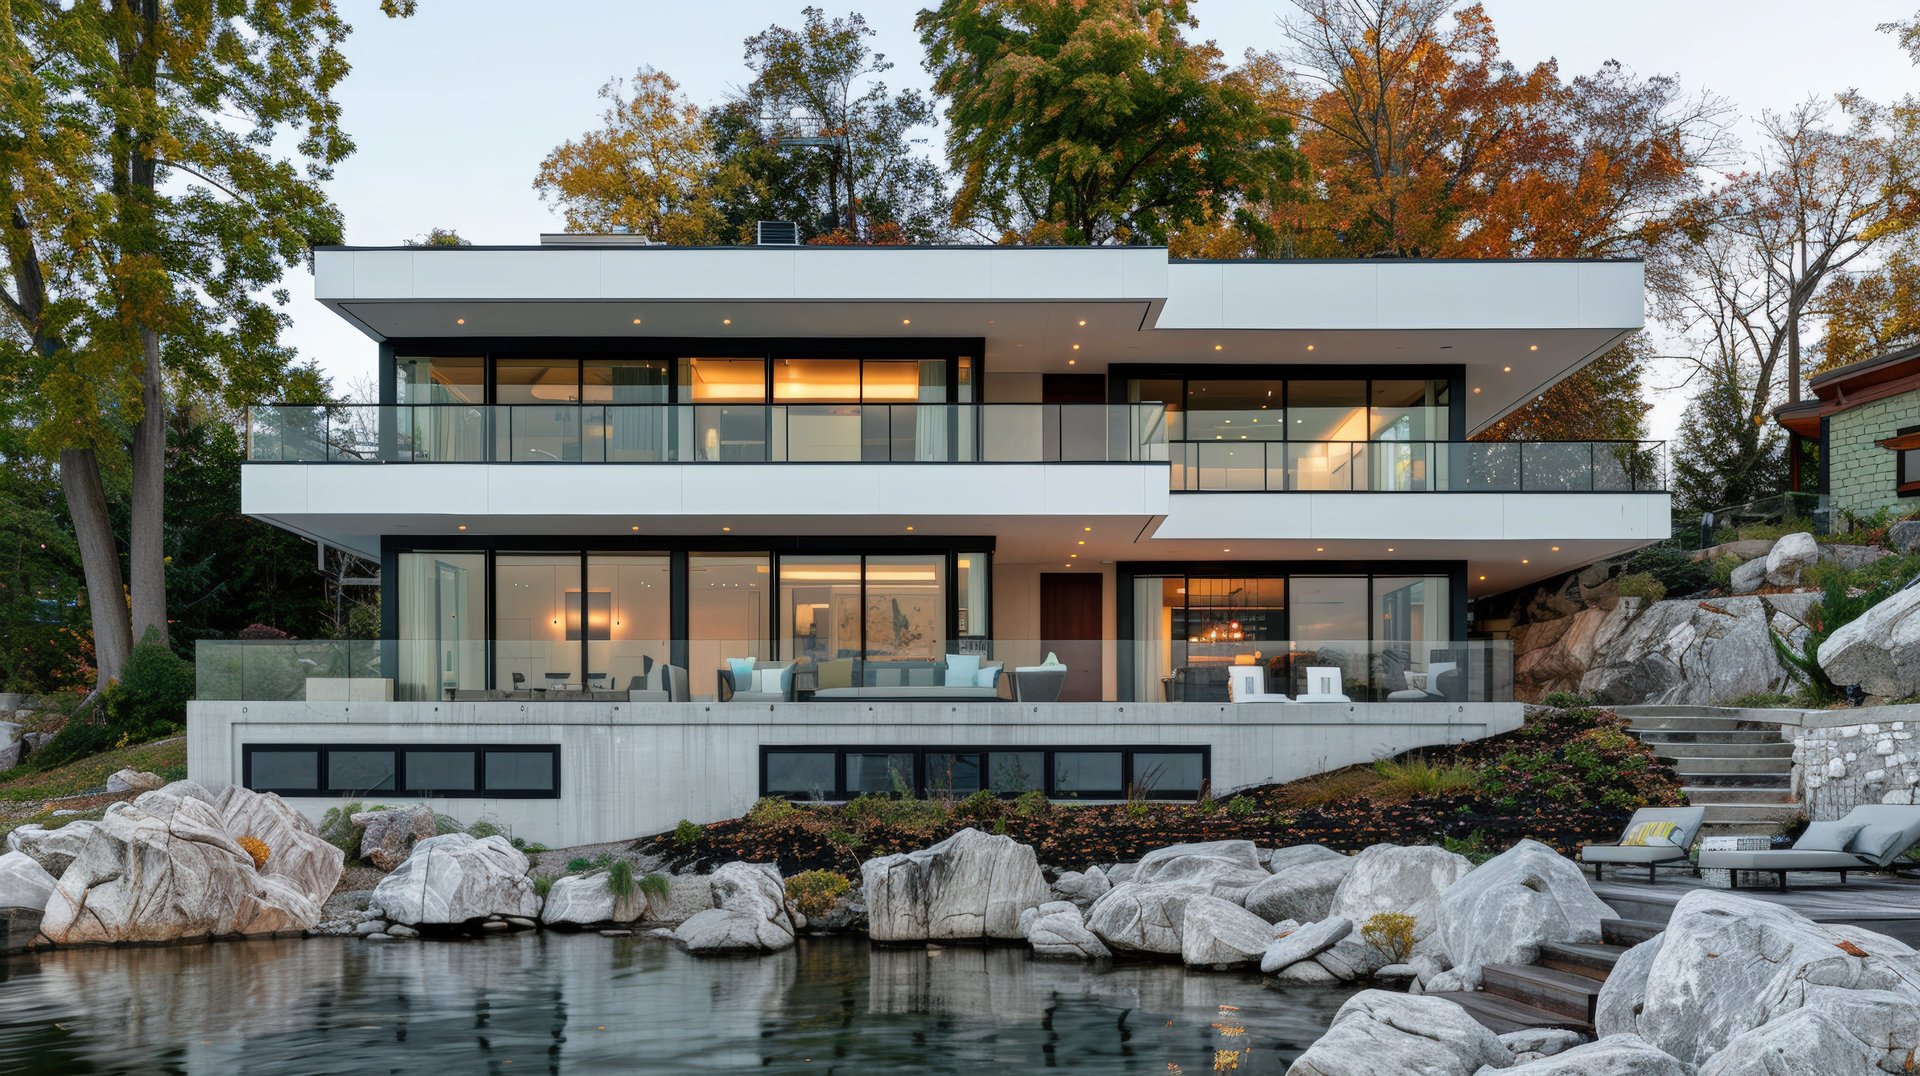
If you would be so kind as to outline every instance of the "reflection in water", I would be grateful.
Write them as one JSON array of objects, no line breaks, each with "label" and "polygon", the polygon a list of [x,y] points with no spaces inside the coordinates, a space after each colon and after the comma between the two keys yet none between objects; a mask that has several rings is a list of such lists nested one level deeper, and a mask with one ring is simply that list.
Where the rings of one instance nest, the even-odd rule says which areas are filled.
[{"label": "reflection in water", "polygon": [[[662,941],[530,932],[480,940],[378,945],[343,939],[267,940],[181,947],[77,950],[0,958],[0,1073],[270,1073],[404,1071],[521,1073],[603,1071],[944,1072],[1051,1067],[1092,1072],[1210,1072],[1217,1045],[1253,1048],[1241,1071],[1277,1073],[1325,1028],[1345,991],[1265,991],[1256,975],[1189,973],[1173,965],[1125,964],[1107,969],[1033,960],[1019,948],[874,949],[863,939],[804,939],[795,950],[767,957],[696,960]],[[1226,1045],[1212,1026],[1227,1005],[1245,1037]]]}]

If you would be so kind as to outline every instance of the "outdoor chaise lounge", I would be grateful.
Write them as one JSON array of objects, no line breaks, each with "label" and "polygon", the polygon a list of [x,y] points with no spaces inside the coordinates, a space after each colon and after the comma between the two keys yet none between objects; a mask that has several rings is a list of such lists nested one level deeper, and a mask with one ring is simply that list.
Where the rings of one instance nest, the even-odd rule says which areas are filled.
[{"label": "outdoor chaise lounge", "polygon": [[1228,681],[1229,701],[1236,703],[1281,703],[1292,704],[1294,700],[1283,693],[1268,692],[1265,688],[1265,668],[1258,666],[1235,666],[1230,669]]},{"label": "outdoor chaise lounge", "polygon": [[1812,822],[1792,849],[1761,851],[1729,851],[1701,852],[1699,867],[1729,869],[1737,887],[1739,870],[1775,873],[1781,891],[1786,889],[1788,871],[1837,872],[1843,884],[1849,872],[1898,870],[1892,864],[1908,849],[1920,841],[1920,805],[1860,805],[1839,821]]},{"label": "outdoor chaise lounge", "polygon": [[[1654,881],[1656,867],[1667,864],[1686,864],[1689,859],[1689,851],[1705,817],[1705,807],[1680,807],[1676,808],[1644,808],[1637,810],[1629,821],[1618,843],[1607,845],[1596,844],[1583,847],[1579,852],[1581,862],[1593,866],[1595,879],[1600,880],[1605,865],[1647,867],[1649,883]],[[1671,824],[1672,829],[1664,833],[1665,824]]]}]

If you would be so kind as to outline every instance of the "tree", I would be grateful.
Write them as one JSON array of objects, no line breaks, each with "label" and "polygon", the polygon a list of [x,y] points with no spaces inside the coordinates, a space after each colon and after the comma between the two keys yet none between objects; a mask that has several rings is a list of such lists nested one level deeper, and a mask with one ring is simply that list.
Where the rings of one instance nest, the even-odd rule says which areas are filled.
[{"label": "tree", "polygon": [[641,67],[631,81],[612,79],[598,93],[607,103],[600,128],[557,146],[542,162],[533,184],[544,199],[562,210],[567,231],[597,233],[624,231],[658,242],[681,245],[706,245],[719,241],[722,218],[715,199],[713,137],[700,108],[686,99],[672,77],[650,67]]},{"label": "tree", "polygon": [[754,75],[742,94],[713,113],[715,145],[721,161],[722,207],[730,229],[741,241],[751,242],[754,222],[764,219],[795,220],[811,231],[813,240],[840,243],[929,242],[948,238],[944,178],[938,165],[919,148],[926,140],[912,133],[934,123],[933,104],[917,90],[891,91],[880,77],[894,65],[867,45],[874,32],[859,13],[829,21],[818,7],[807,7],[799,30],[774,25],[744,40],[745,61]]},{"label": "tree", "polygon": [[1743,381],[1738,365],[1721,365],[1707,370],[1706,383],[1690,402],[1673,455],[1673,488],[1678,509],[1700,512],[1745,503],[1780,492],[1786,482],[1787,469],[1780,427],[1763,419],[1756,422],[1749,408],[1754,389],[1750,380]]},{"label": "tree", "polygon": [[1808,313],[1823,323],[1823,332],[1817,348],[1819,358],[1810,371],[1815,374],[1920,342],[1920,244],[1913,233],[1907,233],[1876,268],[1856,276],[1840,276],[1809,306]]},{"label": "tree", "polygon": [[[0,30],[0,210],[6,217],[0,236],[0,303],[15,330],[0,339],[10,377],[7,404],[17,420],[36,422],[35,451],[56,458],[86,578],[100,680],[116,678],[136,637],[167,635],[164,510],[168,386],[250,400],[267,394],[283,375],[290,354],[278,341],[285,290],[260,297],[315,244],[340,240],[340,217],[320,186],[352,148],[331,93],[349,68],[339,48],[349,29],[330,3],[210,7],[162,0],[115,0],[101,3],[13,5]],[[105,471],[125,471],[131,484],[127,602],[102,480]],[[389,0],[382,8],[396,16],[407,5]]]},{"label": "tree", "polygon": [[1482,431],[1478,439],[1527,441],[1636,440],[1646,437],[1645,417],[1650,407],[1643,394],[1642,372],[1654,349],[1645,333],[1635,333],[1541,395]]},{"label": "tree", "polygon": [[433,227],[421,236],[405,239],[404,245],[410,247],[459,247],[472,246],[471,242],[462,237],[453,229]]},{"label": "tree", "polygon": [[1078,244],[1165,242],[1180,229],[1203,229],[1228,218],[1257,238],[1267,234],[1261,219],[1244,208],[1282,198],[1296,166],[1288,119],[1263,105],[1255,73],[1228,70],[1213,42],[1190,42],[1184,33],[1196,25],[1189,0],[1088,0],[1068,5],[1042,0],[946,0],[917,18],[936,92],[947,100],[948,159],[961,182],[952,207],[955,224],[979,221],[1002,240]]}]

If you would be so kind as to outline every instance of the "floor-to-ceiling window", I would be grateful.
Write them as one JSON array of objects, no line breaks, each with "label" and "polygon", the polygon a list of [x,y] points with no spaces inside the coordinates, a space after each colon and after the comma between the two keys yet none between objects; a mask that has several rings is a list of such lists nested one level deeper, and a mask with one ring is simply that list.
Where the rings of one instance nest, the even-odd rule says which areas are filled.
[{"label": "floor-to-ceiling window", "polygon": [[865,557],[866,657],[877,682],[889,663],[925,666],[945,661],[947,622],[946,557],[940,554],[910,554]]},{"label": "floor-to-ceiling window", "polygon": [[1368,578],[1363,575],[1292,575],[1292,587],[1290,672],[1282,691],[1290,695],[1305,690],[1307,667],[1339,667],[1342,683],[1353,688],[1346,693],[1364,699],[1369,678]]},{"label": "floor-to-ceiling window", "polygon": [[783,658],[808,663],[820,668],[824,687],[852,687],[853,671],[861,654],[860,620],[861,559],[857,556],[806,556],[782,555],[779,566],[781,654]]},{"label": "floor-to-ceiling window", "polygon": [[672,459],[673,426],[667,405],[670,401],[671,364],[667,359],[593,358],[582,361],[582,400],[587,406],[583,422],[600,425],[597,436],[591,435],[586,440],[604,445],[604,449],[591,457],[612,462],[656,462]]},{"label": "floor-to-ceiling window", "polygon": [[486,414],[482,406],[486,401],[485,358],[477,356],[400,356],[394,360],[394,401],[396,405],[392,447],[401,457],[420,461],[473,462],[485,459]]},{"label": "floor-to-ceiling window", "polygon": [[522,462],[580,461],[584,458],[581,431],[580,362],[573,358],[503,358],[496,360],[494,402],[504,406],[495,410],[496,459]]},{"label": "floor-to-ceiling window", "polygon": [[768,457],[767,367],[764,358],[683,357],[679,361],[679,402],[691,405],[690,458],[698,460],[765,461]]},{"label": "floor-to-ceiling window", "polygon": [[586,656],[588,682],[620,691],[641,686],[654,667],[672,662],[671,595],[670,557],[661,553],[590,553],[587,559]]},{"label": "floor-to-ceiling window", "polygon": [[494,625],[494,685],[503,689],[583,687],[581,654],[588,603],[581,587],[581,563],[579,553],[502,553],[495,556]]},{"label": "floor-to-ceiling window", "polygon": [[486,556],[477,552],[407,552],[397,556],[394,592],[397,632],[396,697],[405,700],[439,700],[447,690],[485,688],[488,611],[486,601]]},{"label": "floor-to-ceiling window", "polygon": [[767,636],[773,587],[770,559],[767,553],[694,553],[689,555],[688,582],[688,668],[695,679],[693,690],[697,693],[713,692],[716,672],[731,659],[769,660],[772,656]]}]

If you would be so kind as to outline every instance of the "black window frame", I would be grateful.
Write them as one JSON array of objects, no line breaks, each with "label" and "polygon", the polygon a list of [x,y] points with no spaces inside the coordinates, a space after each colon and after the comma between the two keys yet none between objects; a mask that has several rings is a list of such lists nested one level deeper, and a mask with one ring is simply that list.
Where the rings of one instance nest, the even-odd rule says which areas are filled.
[{"label": "black window frame", "polygon": [[[398,742],[394,743],[246,743],[241,746],[242,767],[241,784],[254,791],[290,797],[346,799],[377,796],[458,799],[560,799],[562,794],[561,748],[559,744],[482,744]],[[394,789],[346,790],[330,789],[330,752],[367,751],[393,752],[395,761]],[[421,789],[409,787],[406,771],[406,756],[411,751],[444,753],[471,752],[474,758],[474,783],[471,789]],[[486,761],[489,754],[545,754],[551,758],[551,789],[490,789],[486,783]],[[317,759],[315,788],[256,787],[253,778],[253,762],[256,752],[280,753],[313,752]]]},{"label": "black window frame", "polygon": [[[1910,456],[1920,457],[1920,449],[1903,449],[1895,452],[1895,492],[1897,497],[1906,498],[1920,496],[1920,480],[1909,482],[1905,480],[1907,461]],[[1920,426],[1901,427],[1895,431],[1896,438],[1920,433]]]},{"label": "black window frame", "polygon": [[[768,781],[768,762],[773,756],[785,754],[832,754],[835,787],[821,791],[824,802],[844,802],[858,795],[847,788],[846,767],[849,754],[911,754],[913,770],[910,781],[915,797],[925,798],[929,792],[928,755],[979,755],[982,789],[992,791],[993,755],[1042,753],[1043,767],[1040,790],[1051,800],[1125,800],[1135,781],[1134,759],[1137,754],[1190,754],[1199,757],[1201,782],[1199,788],[1151,789],[1148,798],[1167,801],[1193,799],[1211,788],[1211,745],[1199,744],[1099,744],[991,745],[971,744],[945,745],[855,744],[762,744],[759,749],[757,783],[758,795],[803,803],[812,801],[789,790],[771,790]],[[1059,753],[1118,752],[1121,756],[1121,788],[1060,791],[1056,786],[1055,759]],[[1011,799],[1023,793],[1018,791],[994,792],[998,798]]]}]

